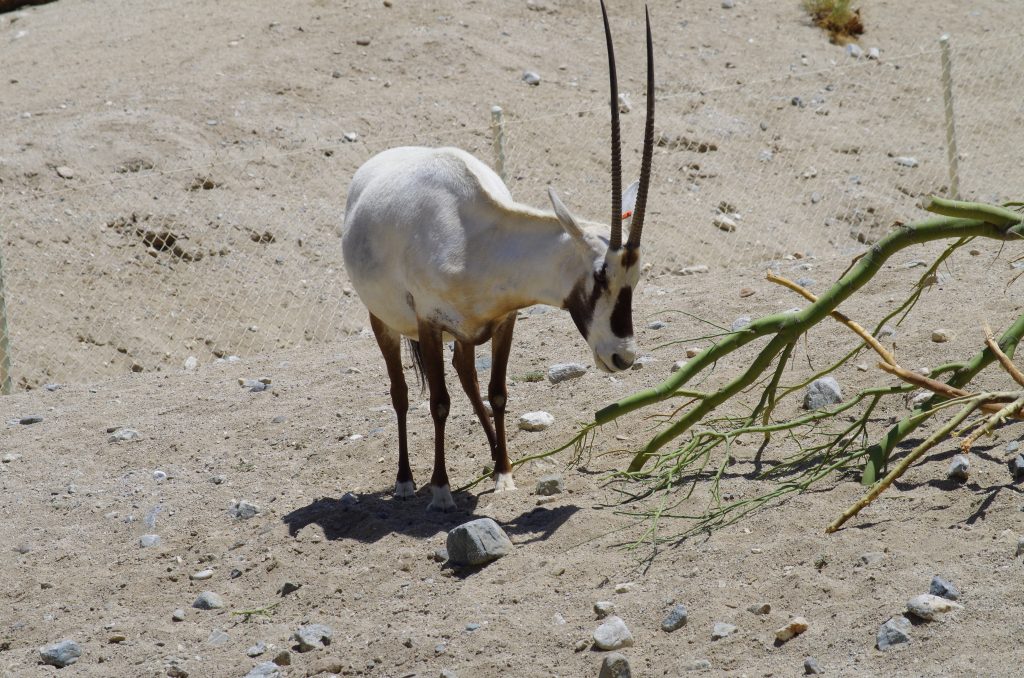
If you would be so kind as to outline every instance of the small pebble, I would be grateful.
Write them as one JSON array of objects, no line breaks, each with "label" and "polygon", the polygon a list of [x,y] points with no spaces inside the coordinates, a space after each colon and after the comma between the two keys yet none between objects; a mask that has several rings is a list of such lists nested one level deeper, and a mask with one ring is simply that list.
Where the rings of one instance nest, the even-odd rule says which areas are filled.
[{"label": "small pebble", "polygon": [[130,428],[118,428],[112,433],[108,439],[109,442],[116,442],[137,440],[141,437],[139,432]]},{"label": "small pebble", "polygon": [[615,604],[609,601],[596,601],[593,606],[594,613],[599,620],[615,614]]},{"label": "small pebble", "polygon": [[824,671],[820,666],[816,659],[812,657],[806,657],[804,661],[804,671],[805,675],[823,675]]},{"label": "small pebble", "polygon": [[727,637],[738,630],[736,626],[725,622],[715,622],[711,635],[712,640],[719,640]]},{"label": "small pebble", "polygon": [[320,649],[330,644],[333,636],[333,631],[329,626],[321,624],[312,624],[299,627],[292,636],[292,640],[296,640],[299,652],[306,652],[317,649]]},{"label": "small pebble", "polygon": [[884,561],[886,557],[885,552],[865,552],[858,557],[858,564],[862,566],[871,566],[876,565]]},{"label": "small pebble", "polygon": [[894,160],[898,165],[906,167],[913,168],[918,167],[919,163],[917,159],[912,157],[906,156],[899,156],[894,158]]},{"label": "small pebble", "polygon": [[736,332],[741,330],[749,325],[753,320],[748,316],[741,316],[732,322],[730,327],[731,331]]},{"label": "small pebble", "polygon": [[239,500],[241,501],[234,502],[229,509],[229,514],[236,519],[249,519],[257,515],[260,511],[259,507],[245,500]]},{"label": "small pebble", "polygon": [[687,362],[686,360],[676,360],[672,365],[670,369],[670,373],[676,372],[686,366]]},{"label": "small pebble", "polygon": [[350,131],[343,134],[343,140],[347,143],[353,143],[359,140],[359,135],[355,132]]},{"label": "small pebble", "polygon": [[147,548],[159,545],[161,543],[161,539],[159,535],[153,534],[148,534],[140,537],[139,543],[141,548]]},{"label": "small pebble", "polygon": [[814,380],[807,388],[803,402],[803,408],[806,410],[815,410],[824,407],[842,402],[843,398],[840,386],[834,377],[827,376]]},{"label": "small pebble", "polygon": [[770,613],[771,609],[771,605],[768,603],[762,603],[758,604],[752,605],[747,608],[750,613],[757,615],[765,615]]},{"label": "small pebble", "polygon": [[710,268],[706,265],[694,265],[683,267],[674,271],[674,274],[684,276],[708,273]]},{"label": "small pebble", "polygon": [[614,589],[615,593],[620,594],[627,593],[631,591],[635,588],[636,584],[633,582],[625,582],[616,585]]},{"label": "small pebble", "polygon": [[879,48],[875,47],[870,47],[867,53],[868,59],[874,60],[878,60],[880,57],[880,52]]},{"label": "small pebble", "polygon": [[250,647],[246,650],[246,655],[250,657],[256,657],[266,652],[267,646],[264,641],[259,641],[254,645]]},{"label": "small pebble", "polygon": [[713,220],[713,225],[720,230],[726,232],[734,232],[737,226],[735,221],[731,218],[725,215],[719,214]]},{"label": "small pebble", "polygon": [[879,628],[876,639],[876,645],[879,650],[885,651],[896,645],[909,642],[910,638],[909,633],[913,624],[905,617],[900,615],[890,619]]},{"label": "small pebble", "polygon": [[369,46],[371,43],[371,38],[364,36],[356,39],[356,44],[360,46]]},{"label": "small pebble", "polygon": [[661,624],[662,630],[666,632],[674,632],[686,624],[688,620],[688,612],[686,606],[681,604],[676,604],[664,619]]},{"label": "small pebble", "polygon": [[593,634],[595,645],[602,650],[615,650],[627,647],[632,646],[634,641],[631,633],[623,620],[617,616],[614,615],[607,618],[605,622],[596,629]]},{"label": "small pebble", "polygon": [[543,411],[529,412],[519,417],[518,424],[519,429],[526,431],[541,431],[545,430],[554,424],[555,418],[550,414]]},{"label": "small pebble", "polygon": [[29,415],[19,419],[19,424],[24,425],[30,425],[42,422],[44,417],[37,415]]},{"label": "small pebble", "polygon": [[651,322],[647,324],[648,329],[656,330],[663,329],[668,326],[664,321],[656,320]]},{"label": "small pebble", "polygon": [[211,591],[203,591],[196,599],[193,603],[192,607],[205,610],[219,609],[224,607],[224,601],[220,595]]},{"label": "small pebble", "polygon": [[739,297],[744,298],[752,296],[756,293],[754,289],[747,287],[743,287],[739,292]]},{"label": "small pebble", "polygon": [[536,86],[540,84],[541,78],[539,74],[535,72],[531,71],[524,71],[522,75],[522,80],[527,84],[532,86]]},{"label": "small pebble", "polygon": [[586,374],[588,367],[578,363],[552,364],[547,373],[547,378],[553,385],[564,381],[579,378]]},{"label": "small pebble", "polygon": [[536,485],[535,494],[543,496],[549,496],[563,493],[565,489],[564,481],[561,474],[551,474],[539,478]]},{"label": "small pebble", "polygon": [[857,59],[862,58],[864,54],[863,50],[860,46],[852,43],[846,45],[845,50],[847,55],[853,58]]},{"label": "small pebble", "polygon": [[931,334],[931,341],[938,343],[944,343],[949,341],[950,335],[947,329],[934,329]]},{"label": "small pebble", "polygon": [[55,170],[58,176],[65,179],[72,179],[75,174],[73,169],[67,166],[59,166],[55,168]]},{"label": "small pebble", "polygon": [[60,668],[64,668],[77,662],[82,653],[81,647],[74,640],[66,639],[59,642],[38,648],[38,652],[42,663]]},{"label": "small pebble", "polygon": [[703,659],[695,659],[684,665],[684,670],[689,672],[694,671],[703,671],[710,670],[711,664],[709,660]]},{"label": "small pebble", "polygon": [[907,602],[907,611],[915,616],[925,620],[932,621],[937,619],[946,613],[954,611],[958,609],[962,609],[962,605],[942,597],[930,594],[921,594],[913,598]]},{"label": "small pebble", "polygon": [[965,481],[969,478],[970,464],[969,458],[964,455],[958,453],[952,460],[947,472],[947,477],[953,479]]},{"label": "small pebble", "polygon": [[211,632],[207,640],[207,643],[214,646],[222,646],[226,644],[230,641],[230,637],[224,630],[216,629]]},{"label": "small pebble", "polygon": [[1024,455],[1017,455],[1012,461],[1010,465],[1013,476],[1018,479],[1024,477]]},{"label": "small pebble", "polygon": [[274,661],[267,661],[254,666],[243,678],[281,678],[280,665]]},{"label": "small pebble", "polygon": [[794,617],[788,624],[776,630],[775,635],[778,642],[783,643],[806,631],[809,627],[807,620],[802,617]]},{"label": "small pebble", "polygon": [[213,578],[214,571],[210,569],[205,569],[190,575],[190,579],[196,581],[204,581]]},{"label": "small pebble", "polygon": [[448,533],[446,545],[450,561],[455,565],[480,566],[507,555],[513,550],[513,544],[499,525],[492,518],[479,518],[455,527]]},{"label": "small pebble", "polygon": [[179,608],[174,610],[172,614],[172,620],[176,622],[180,622],[185,620],[186,614],[184,610]]},{"label": "small pebble", "polygon": [[192,371],[198,368],[198,359],[194,356],[190,356],[185,359],[183,365],[183,369],[187,371]]}]

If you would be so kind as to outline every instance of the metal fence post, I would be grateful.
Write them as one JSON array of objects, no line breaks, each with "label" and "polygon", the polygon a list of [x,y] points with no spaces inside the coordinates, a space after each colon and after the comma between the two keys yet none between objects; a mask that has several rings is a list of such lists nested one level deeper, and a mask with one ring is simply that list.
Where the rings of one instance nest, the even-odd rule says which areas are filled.
[{"label": "metal fence post", "polygon": [[947,157],[950,182],[949,193],[951,198],[960,200],[958,156],[952,86],[951,60],[948,34],[943,34],[940,38],[943,92],[945,113]]},{"label": "metal fence post", "polygon": [[491,109],[492,148],[495,161],[495,170],[503,181],[507,181],[505,169],[505,129],[503,111],[500,106],[495,105]]},{"label": "metal fence post", "polygon": [[3,267],[3,258],[2,247],[0,247],[0,395],[8,395],[12,393],[12,379],[10,355],[10,337],[8,325],[6,306]]}]

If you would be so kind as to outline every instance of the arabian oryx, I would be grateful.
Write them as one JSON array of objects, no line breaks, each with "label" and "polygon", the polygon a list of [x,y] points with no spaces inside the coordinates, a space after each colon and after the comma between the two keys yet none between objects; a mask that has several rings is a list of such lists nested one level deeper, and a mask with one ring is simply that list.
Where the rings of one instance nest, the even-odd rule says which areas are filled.
[{"label": "arabian oryx", "polygon": [[[398,147],[379,153],[357,169],[349,189],[342,239],[344,261],[353,286],[370,312],[370,322],[386,364],[398,426],[399,460],[395,496],[411,497],[415,490],[409,459],[406,422],[408,399],[400,349],[402,336],[409,338],[414,362],[429,387],[431,413],[435,429],[431,511],[454,509],[445,463],[444,436],[450,401],[444,378],[443,341],[454,338],[453,366],[487,436],[493,460],[496,491],[515,489],[506,444],[506,372],[517,310],[539,303],[567,309],[580,333],[590,345],[596,366],[608,373],[629,369],[637,356],[632,323],[632,296],[640,274],[640,245],[653,153],[654,91],[653,54],[649,14],[646,21],[647,113],[640,179],[621,195],[620,129],[615,61],[607,14],[602,0],[611,93],[611,227],[579,220],[549,188],[553,214],[515,202],[499,176],[476,157],[455,148]],[[492,365],[488,396],[493,414],[493,426],[481,398],[474,360],[474,347],[491,339]],[[628,241],[622,242],[623,221],[629,225]]]}]

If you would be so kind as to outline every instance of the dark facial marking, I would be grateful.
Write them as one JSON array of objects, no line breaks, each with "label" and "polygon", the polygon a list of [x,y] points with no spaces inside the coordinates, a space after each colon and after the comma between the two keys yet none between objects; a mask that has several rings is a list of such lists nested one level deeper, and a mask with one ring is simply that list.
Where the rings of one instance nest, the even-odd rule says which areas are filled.
[{"label": "dark facial marking", "polygon": [[568,310],[578,330],[585,340],[587,339],[593,315],[593,306],[589,304],[589,300],[585,294],[585,278],[581,278],[574,286],[569,295],[563,302],[563,308]]},{"label": "dark facial marking", "polygon": [[610,317],[610,328],[614,335],[620,338],[624,338],[633,335],[632,314],[631,310],[632,300],[632,288],[629,286],[624,286],[620,291],[617,298]]},{"label": "dark facial marking", "polygon": [[621,260],[621,264],[624,268],[628,268],[634,265],[638,261],[639,255],[639,248],[631,246],[628,243],[624,248],[623,254]]}]

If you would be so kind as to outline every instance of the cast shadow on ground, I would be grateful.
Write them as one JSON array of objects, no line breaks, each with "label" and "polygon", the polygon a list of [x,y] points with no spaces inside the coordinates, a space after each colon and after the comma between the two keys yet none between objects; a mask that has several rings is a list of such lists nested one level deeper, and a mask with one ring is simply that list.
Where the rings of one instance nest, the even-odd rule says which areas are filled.
[{"label": "cast shadow on ground", "polygon": [[[448,531],[458,525],[482,516],[474,514],[480,498],[471,492],[455,493],[456,510],[446,513],[428,512],[429,495],[421,494],[407,500],[395,499],[389,491],[360,494],[357,503],[338,498],[322,497],[285,515],[282,520],[288,527],[289,535],[294,537],[304,528],[313,524],[319,525],[328,540],[351,540],[366,543],[373,543],[390,534],[399,534],[424,539]],[[516,545],[546,540],[580,509],[574,505],[531,507],[534,498],[525,491],[513,495],[521,501],[525,511],[510,521],[498,521]]]}]

